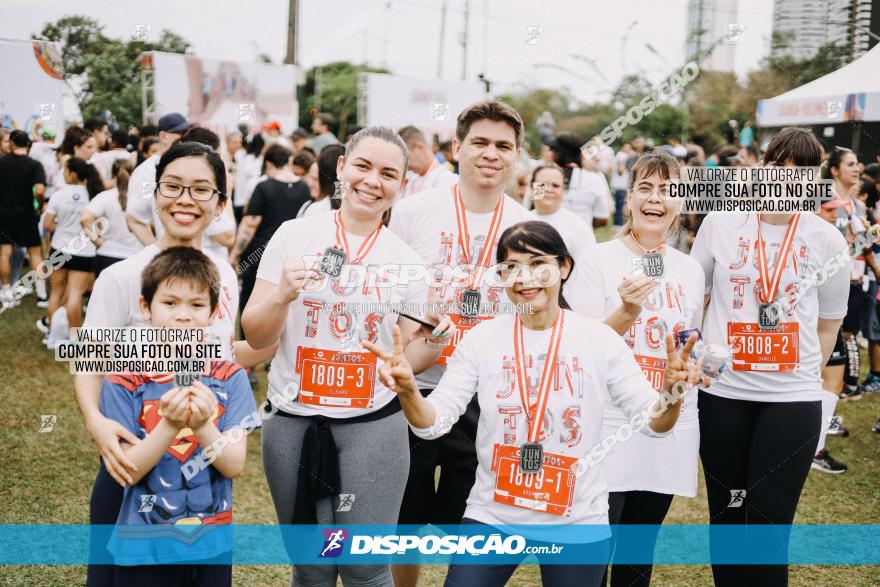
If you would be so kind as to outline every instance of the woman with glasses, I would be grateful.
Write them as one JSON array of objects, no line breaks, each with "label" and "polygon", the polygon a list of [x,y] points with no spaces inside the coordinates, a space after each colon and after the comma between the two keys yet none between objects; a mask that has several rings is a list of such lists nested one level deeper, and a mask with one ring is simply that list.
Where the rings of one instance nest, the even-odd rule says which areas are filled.
[{"label": "woman with glasses", "polygon": [[531,175],[531,203],[540,220],[546,222],[555,228],[562,237],[574,259],[580,259],[588,247],[597,243],[592,227],[587,225],[583,218],[563,207],[564,181],[564,169],[554,164],[538,166]]},{"label": "woman with glasses", "polygon": [[[219,155],[208,146],[191,142],[181,142],[176,144],[162,155],[156,168],[156,187],[152,200],[165,231],[157,242],[147,246],[136,254],[105,269],[95,283],[83,326],[88,328],[109,327],[146,326],[140,309],[141,272],[159,252],[173,246],[201,247],[204,232],[227,204],[225,167]],[[115,524],[123,498],[123,487],[132,483],[132,472],[135,466],[120,447],[120,441],[132,444],[138,442],[137,436],[100,413],[99,404],[102,376],[89,374],[79,374],[75,376],[76,397],[88,430],[93,437],[101,455],[101,464],[92,492],[89,523],[107,525]],[[209,332],[222,343],[224,359],[233,360],[245,366],[251,366],[267,358],[267,353],[255,353],[241,342],[232,350],[239,291],[236,275],[227,262],[208,254],[218,269],[220,277],[218,310]],[[87,585],[104,585],[113,574],[112,567],[90,564]],[[103,551],[104,544],[93,544],[91,549]]]},{"label": "woman with glasses", "polygon": [[[579,266],[577,280],[565,289],[574,310],[591,317],[605,321],[626,343],[651,386],[658,392],[663,388],[666,359],[665,335],[699,327],[702,319],[704,277],[701,266],[687,255],[666,244],[667,238],[677,230],[681,207],[679,202],[666,197],[667,182],[679,178],[679,165],[671,156],[661,153],[652,153],[641,156],[632,167],[624,212],[625,223],[618,238],[592,247]],[[646,545],[645,558],[651,557],[656,536],[675,495],[693,498],[696,494],[699,429],[696,396],[685,398],[680,418],[673,432],[661,439],[637,435],[627,442],[616,444],[602,463],[608,481],[610,524],[654,525],[651,543]],[[612,558],[611,583],[612,587],[649,585],[653,565],[616,563]],[[602,438],[614,436],[619,428],[627,425],[627,416],[618,408],[610,405],[603,413]]]},{"label": "woman with glasses", "polygon": [[[336,167],[341,184],[346,187],[338,210],[287,221],[276,230],[262,256],[254,288],[241,320],[247,339],[256,349],[280,343],[269,376],[268,399],[277,412],[264,422],[262,435],[264,468],[280,524],[396,524],[409,469],[409,449],[406,425],[395,395],[377,376],[376,358],[361,349],[361,339],[391,346],[392,327],[403,333],[406,357],[420,371],[432,365],[450,341],[455,329],[449,317],[426,312],[427,290],[421,257],[383,224],[383,217],[397,198],[407,169],[407,149],[401,138],[387,127],[369,127],[353,135]],[[293,569],[295,585],[334,585],[340,575],[345,584],[392,585],[390,565],[297,565]],[[347,511],[341,511],[341,494],[355,494],[357,503]],[[392,312],[411,313],[435,324],[431,328]],[[412,277],[409,269],[421,269],[422,277]]]},{"label": "woman with glasses", "polygon": [[[710,520],[710,549],[716,586],[760,585],[770,587],[787,585],[788,540],[802,488],[810,469],[819,434],[822,388],[820,373],[833,351],[842,319],[846,315],[850,265],[845,238],[815,213],[708,214],[697,235],[691,254],[703,267],[709,299],[703,335],[708,344],[732,345],[732,365],[708,388],[699,391],[700,454],[706,482]],[[819,167],[822,149],[810,129],[792,127],[783,130],[770,141],[763,158],[763,166]],[[726,527],[748,523],[750,547],[758,546],[766,564],[748,565],[720,564],[735,543]]]},{"label": "woman with glasses", "polygon": [[[517,314],[497,316],[474,327],[461,339],[438,386],[425,399],[418,390],[410,362],[403,352],[399,331],[390,353],[369,342],[364,345],[385,362],[379,372],[381,380],[396,393],[413,433],[426,440],[446,435],[476,393],[480,408],[476,445],[478,460],[476,479],[468,500],[462,524],[534,525],[525,537],[544,542],[566,543],[592,561],[574,565],[540,564],[544,586],[600,586],[608,550],[608,508],[606,482],[601,467],[588,467],[588,453],[600,439],[603,407],[617,405],[637,422],[636,428],[649,435],[665,435],[674,427],[682,407],[678,392],[699,380],[698,366],[687,358],[696,339],[690,339],[679,354],[674,351],[672,333],[666,333],[663,390],[677,392],[659,397],[647,382],[620,336],[605,324],[570,311],[561,290],[575,264],[558,232],[545,222],[529,221],[510,226],[500,237],[497,247],[499,270],[509,301],[516,305]],[[445,585],[504,585],[518,565],[467,565],[451,565]],[[577,531],[568,533],[559,524],[578,524]],[[598,526],[593,531],[582,527],[587,524]]]}]

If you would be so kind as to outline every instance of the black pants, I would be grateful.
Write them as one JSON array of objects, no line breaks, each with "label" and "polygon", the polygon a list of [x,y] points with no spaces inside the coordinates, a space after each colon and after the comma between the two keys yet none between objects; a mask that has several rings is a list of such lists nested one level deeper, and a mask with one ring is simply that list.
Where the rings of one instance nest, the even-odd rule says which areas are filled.
[{"label": "black pants", "polygon": [[[659,529],[665,518],[673,499],[674,495],[643,491],[609,492],[609,523],[613,525],[656,525],[657,529],[653,533],[653,539],[650,544],[650,549],[646,554],[652,556],[654,547]],[[607,573],[611,575],[611,587],[632,587],[649,586],[653,568],[653,564],[636,564],[616,563],[612,557],[612,565]]]},{"label": "black pants", "polygon": [[[449,568],[444,585],[446,587],[504,587],[517,568],[518,564],[468,564],[456,565],[452,564]],[[540,564],[541,583],[545,587],[598,587],[603,584],[601,581],[606,565],[600,564],[567,565],[555,564]],[[610,544],[609,539],[590,545],[590,550],[598,557],[606,561]],[[481,524],[483,523],[464,517],[461,524]],[[529,546],[549,544],[530,540]],[[502,532],[497,532],[504,537],[508,535]],[[536,555],[540,563],[542,555]],[[551,558],[554,555],[545,555]]]},{"label": "black pants", "polygon": [[112,257],[101,255],[96,255],[94,259],[94,270],[96,278],[100,276],[101,272],[112,265],[124,259],[120,258]]},{"label": "black pants", "polygon": [[198,564],[119,566],[114,567],[114,587],[152,587],[160,585],[164,587],[224,587],[232,585],[232,575],[231,552],[212,559],[202,561]]},{"label": "black pants", "polygon": [[[91,525],[115,525],[117,520],[124,496],[124,488],[117,483],[108,472],[101,461],[93,487],[90,502],[89,521]],[[87,574],[86,587],[105,587],[114,585],[114,576],[115,566],[103,564],[89,564]],[[110,555],[106,549],[107,532],[98,532],[93,534],[90,540],[90,553],[93,559],[96,556],[109,557]]]},{"label": "black pants", "polygon": [[[707,488],[711,525],[748,524],[789,526],[793,521],[801,492],[811,465],[818,439],[821,416],[821,401],[787,402],[761,402],[727,399],[700,391],[698,399],[701,440],[700,451]],[[764,587],[785,586],[788,580],[788,565],[727,565],[713,564],[713,576],[717,587],[756,585]],[[788,549],[788,531],[781,530],[774,540],[774,555],[786,556]],[[724,546],[710,531],[710,553],[714,561],[723,553]]]},{"label": "black pants", "polygon": [[[479,417],[479,406],[475,398],[468,406],[465,412],[448,433],[440,438],[432,440],[421,439],[409,431],[410,449],[410,468],[399,517],[399,524],[460,524],[465,510],[467,498],[474,484],[477,465],[475,443],[477,424]],[[435,488],[435,470],[438,465],[441,469],[439,484]],[[431,390],[422,390],[422,395],[427,395]]]}]

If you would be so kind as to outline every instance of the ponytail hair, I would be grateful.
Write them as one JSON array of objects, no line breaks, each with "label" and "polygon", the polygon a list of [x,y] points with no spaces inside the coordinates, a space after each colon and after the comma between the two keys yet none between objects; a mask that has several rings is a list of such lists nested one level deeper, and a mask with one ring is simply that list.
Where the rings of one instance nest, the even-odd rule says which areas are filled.
[{"label": "ponytail hair", "polygon": [[575,266],[575,261],[558,231],[548,223],[541,221],[524,221],[508,227],[499,238],[496,253],[498,263],[505,261],[509,251],[519,252],[532,254],[536,251],[555,257],[558,261],[561,269],[564,265],[566,260],[570,263],[570,268],[568,276],[562,279],[559,291],[558,300],[560,308],[570,310],[571,308],[565,299],[563,294],[564,284],[571,275]]},{"label": "ponytail hair", "polygon": [[103,190],[103,183],[95,167],[89,163],[77,157],[70,157],[66,163],[68,170],[76,175],[77,178],[80,182],[85,181],[88,194],[90,200]]},{"label": "ponytail hair", "polygon": [[118,201],[123,211],[125,211],[127,206],[127,195],[130,176],[132,169],[130,161],[126,159],[117,159],[112,165],[112,176],[116,181],[116,186],[118,193]]}]

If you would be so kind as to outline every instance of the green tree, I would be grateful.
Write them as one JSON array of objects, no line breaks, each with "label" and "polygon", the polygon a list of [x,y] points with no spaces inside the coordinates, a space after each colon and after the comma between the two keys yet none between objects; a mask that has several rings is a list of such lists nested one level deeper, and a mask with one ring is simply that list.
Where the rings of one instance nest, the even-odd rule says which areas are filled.
[{"label": "green tree", "polygon": [[53,23],[46,24],[40,33],[32,38],[62,43],[62,61],[65,79],[73,91],[84,118],[100,115],[103,111],[110,111],[120,128],[141,124],[142,117],[140,69],[140,54],[145,51],[160,51],[186,54],[190,48],[189,42],[169,30],[161,31],[158,41],[154,43],[135,38],[123,40],[110,38],[105,35],[102,27],[96,20],[82,16],[66,16]]},{"label": "green tree", "polygon": [[387,69],[377,68],[340,61],[321,66],[320,85],[320,105],[317,104],[316,67],[307,71],[305,85],[298,87],[298,101],[300,105],[299,125],[305,128],[310,128],[313,109],[334,115],[337,127],[332,129],[340,140],[344,140],[346,132],[356,125],[358,88],[357,83],[359,73],[390,73]]},{"label": "green tree", "polygon": [[540,146],[540,140],[537,129],[536,122],[539,116],[545,111],[550,112],[557,124],[556,131],[569,130],[578,131],[573,128],[560,128],[560,122],[569,120],[573,114],[571,107],[574,100],[568,89],[564,88],[560,90],[541,88],[523,88],[523,91],[498,96],[498,99],[510,105],[519,113],[523,121],[526,131],[525,138],[526,144],[534,154]]}]

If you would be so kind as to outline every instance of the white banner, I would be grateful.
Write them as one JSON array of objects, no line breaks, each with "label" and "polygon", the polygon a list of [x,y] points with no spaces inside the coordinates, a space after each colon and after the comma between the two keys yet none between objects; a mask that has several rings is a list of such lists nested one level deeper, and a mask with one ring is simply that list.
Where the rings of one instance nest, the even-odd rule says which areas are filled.
[{"label": "white banner", "polygon": [[759,100],[757,104],[757,126],[762,127],[777,127],[806,124],[816,125],[876,121],[880,120],[880,93],[853,93],[849,94],[834,94],[804,98],[798,98],[786,100],[776,99]]},{"label": "white banner", "polygon": [[154,71],[154,102],[157,119],[167,113],[180,112],[190,121],[215,131],[222,137],[243,123],[256,130],[268,121],[276,120],[281,123],[283,134],[290,134],[298,125],[298,110],[296,98],[296,86],[301,75],[295,66],[258,63],[242,63],[198,58],[191,55],[153,52],[143,61],[147,63],[151,54]]},{"label": "white banner", "polygon": [[358,124],[362,126],[381,125],[397,129],[407,125],[414,125],[428,135],[438,133],[443,141],[454,134],[457,116],[466,106],[486,98],[484,83],[478,82],[416,79],[387,74],[365,73],[359,77]]},{"label": "white banner", "polygon": [[9,129],[20,129],[26,131],[33,137],[41,127],[52,127],[58,135],[63,134],[63,89],[61,57],[61,49],[57,44],[39,41],[24,41],[0,40],[0,126]]}]

